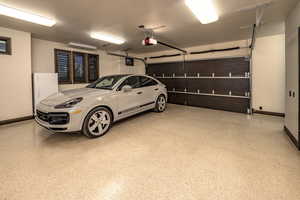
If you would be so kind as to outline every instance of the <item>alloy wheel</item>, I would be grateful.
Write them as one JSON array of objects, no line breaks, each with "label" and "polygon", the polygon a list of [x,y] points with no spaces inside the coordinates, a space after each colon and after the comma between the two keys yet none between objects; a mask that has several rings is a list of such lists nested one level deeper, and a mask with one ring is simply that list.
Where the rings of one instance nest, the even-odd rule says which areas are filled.
[{"label": "alloy wheel", "polygon": [[88,128],[91,134],[95,135],[96,136],[100,136],[104,134],[108,129],[110,125],[111,121],[111,118],[109,113],[104,110],[102,110],[94,113],[90,118],[88,124]]},{"label": "alloy wheel", "polygon": [[158,110],[160,111],[164,111],[166,106],[166,99],[162,96],[160,96],[158,100]]}]

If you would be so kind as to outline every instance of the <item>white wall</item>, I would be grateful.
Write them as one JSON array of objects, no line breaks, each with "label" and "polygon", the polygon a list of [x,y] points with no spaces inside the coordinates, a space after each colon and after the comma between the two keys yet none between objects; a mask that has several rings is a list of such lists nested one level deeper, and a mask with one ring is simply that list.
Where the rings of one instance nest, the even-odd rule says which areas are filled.
[{"label": "white wall", "polygon": [[[276,35],[266,36],[262,34],[268,30],[262,30],[257,34],[265,37],[258,37],[257,40],[255,50],[253,56],[253,91],[253,108],[258,110],[261,105],[264,111],[284,113],[285,111],[285,101],[284,97],[285,85],[285,52],[284,48],[285,42],[285,38],[284,33]],[[242,57],[249,56],[249,49],[244,48],[239,50],[193,55],[187,55],[185,59],[188,60],[214,59],[218,58],[237,57]],[[250,42],[249,40],[243,40],[239,41],[228,42],[185,48],[188,52],[218,49],[234,47],[236,46],[245,47],[249,46]],[[146,62],[153,63],[179,61],[183,61],[183,56],[178,56],[176,57],[154,59],[150,59]],[[178,51],[168,50],[170,51],[163,51],[152,53],[143,54],[144,57],[164,55],[178,53]],[[279,33],[283,29],[284,31],[284,24],[278,24]]]},{"label": "white wall", "polygon": [[[298,27],[300,27],[300,3],[298,3],[297,7],[291,12],[286,21],[286,91],[285,95],[286,101],[286,112],[285,125],[291,132],[298,141],[298,131],[299,129],[298,124],[299,116],[298,118],[299,108],[299,65],[298,56],[299,50]],[[289,91],[294,91],[296,95],[294,98],[288,96]]]},{"label": "white wall", "polygon": [[256,43],[253,54],[253,72],[252,81],[253,109],[259,110],[260,105],[263,109],[261,110],[281,113],[285,113],[285,34],[278,34],[280,35],[275,35],[257,38]]},{"label": "white wall", "polygon": [[0,121],[29,116],[33,115],[32,110],[32,95],[31,72],[31,34],[29,33],[18,31],[0,27],[0,36],[8,37],[11,38],[12,48],[12,55],[6,55],[0,54],[0,92],[1,90],[0,99]]},{"label": "white wall", "polygon": [[[114,56],[110,56],[106,54],[106,52],[98,50],[99,51],[90,51],[79,49],[72,48],[65,44],[49,41],[37,39],[32,38],[32,62],[33,72],[46,73],[55,73],[54,52],[54,48],[60,49],[90,53],[99,55],[99,64],[100,62],[99,76],[114,74],[123,74],[128,73],[141,74],[145,74],[145,67],[143,62],[135,60],[135,66],[126,66],[125,63],[124,58]],[[60,90],[63,90],[83,87],[87,84],[66,84],[59,86]]]}]

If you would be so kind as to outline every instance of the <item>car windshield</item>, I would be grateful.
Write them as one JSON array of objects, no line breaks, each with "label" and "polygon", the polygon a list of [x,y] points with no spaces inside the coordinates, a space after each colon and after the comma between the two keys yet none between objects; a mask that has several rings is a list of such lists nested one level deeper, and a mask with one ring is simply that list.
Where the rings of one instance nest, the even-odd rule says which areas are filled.
[{"label": "car windshield", "polygon": [[126,76],[128,75],[114,75],[112,76],[106,76],[101,78],[87,86],[87,88],[92,88],[101,89],[112,90],[115,84],[121,79]]}]

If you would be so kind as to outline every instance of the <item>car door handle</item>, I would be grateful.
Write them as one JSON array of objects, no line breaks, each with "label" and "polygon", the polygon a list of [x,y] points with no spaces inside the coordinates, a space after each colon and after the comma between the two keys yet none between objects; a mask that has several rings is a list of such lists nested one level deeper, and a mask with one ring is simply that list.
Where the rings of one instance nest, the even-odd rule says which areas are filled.
[{"label": "car door handle", "polygon": [[160,89],[156,88],[154,90],[156,91]]},{"label": "car door handle", "polygon": [[141,92],[137,92],[138,95],[142,94],[144,92],[139,91]]}]

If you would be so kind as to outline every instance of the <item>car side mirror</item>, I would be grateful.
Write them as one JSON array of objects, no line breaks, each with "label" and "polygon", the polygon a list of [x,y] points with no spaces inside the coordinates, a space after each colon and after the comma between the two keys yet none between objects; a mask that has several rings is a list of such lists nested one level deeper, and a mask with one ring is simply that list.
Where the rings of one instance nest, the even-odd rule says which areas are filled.
[{"label": "car side mirror", "polygon": [[123,93],[124,92],[128,92],[132,91],[132,87],[128,85],[124,85],[122,88]]}]

